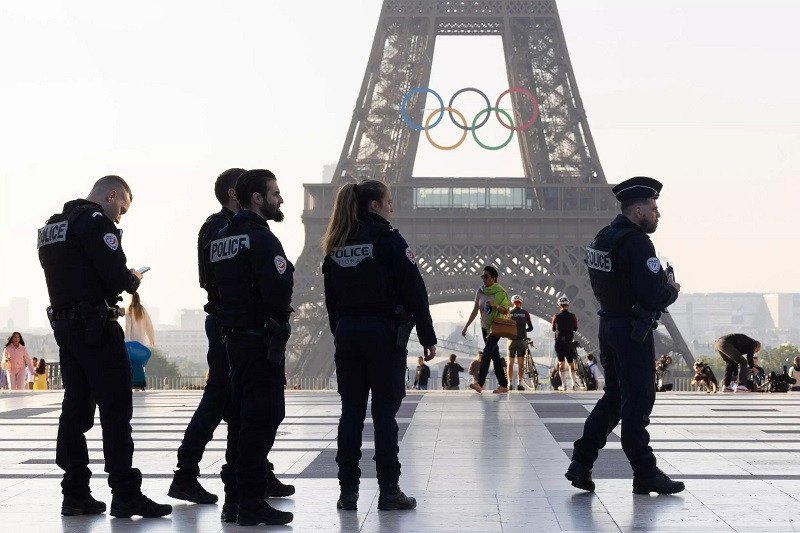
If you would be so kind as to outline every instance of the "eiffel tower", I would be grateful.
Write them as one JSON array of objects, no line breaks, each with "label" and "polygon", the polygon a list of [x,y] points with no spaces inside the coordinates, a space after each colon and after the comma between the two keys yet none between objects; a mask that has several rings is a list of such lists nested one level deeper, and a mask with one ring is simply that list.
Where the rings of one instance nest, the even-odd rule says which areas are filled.
[{"label": "eiffel tower", "polygon": [[[431,304],[473,300],[483,265],[494,264],[509,294],[520,294],[529,313],[549,321],[558,295],[567,295],[580,324],[579,338],[586,350],[596,350],[598,330],[597,303],[592,294],[584,261],[586,245],[619,211],[602,170],[570,62],[555,0],[384,0],[369,60],[341,155],[331,184],[305,184],[303,220],[306,234],[305,246],[296,264],[294,301],[296,310],[287,368],[290,376],[326,378],[334,372],[333,345],[324,306],[320,239],[326,228],[337,188],[347,182],[368,178],[382,180],[392,189],[395,212],[392,221],[412,246],[428,289]],[[411,178],[421,132],[408,126],[401,115],[401,104],[409,90],[428,86],[436,36],[502,36],[509,87],[524,87],[536,95],[540,107],[532,127],[516,132],[525,177],[511,178]],[[691,364],[694,359],[669,314],[662,318],[667,334],[656,331],[657,353],[675,352]],[[513,124],[522,124],[534,116],[534,102],[522,92],[511,92]],[[405,111],[410,122],[423,125],[425,96],[408,99]]]}]

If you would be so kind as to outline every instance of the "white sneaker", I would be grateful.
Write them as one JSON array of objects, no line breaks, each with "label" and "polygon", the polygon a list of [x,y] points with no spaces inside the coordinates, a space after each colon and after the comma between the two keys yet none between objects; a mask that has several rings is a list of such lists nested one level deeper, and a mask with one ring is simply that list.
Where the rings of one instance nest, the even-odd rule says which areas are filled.
[{"label": "white sneaker", "polygon": [[734,392],[734,389],[729,386],[724,386],[721,390],[721,392],[725,393],[730,392]]},{"label": "white sneaker", "polygon": [[741,385],[737,385],[735,389],[734,390],[735,393],[746,393],[753,392],[748,387]]},{"label": "white sneaker", "polygon": [[566,390],[564,386],[562,385],[557,388],[558,391],[564,391]]}]

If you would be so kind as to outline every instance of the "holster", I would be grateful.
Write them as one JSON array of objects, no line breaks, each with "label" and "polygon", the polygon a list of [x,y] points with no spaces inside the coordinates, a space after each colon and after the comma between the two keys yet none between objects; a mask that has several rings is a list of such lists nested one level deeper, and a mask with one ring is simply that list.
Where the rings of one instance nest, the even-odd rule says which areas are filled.
[{"label": "holster", "polygon": [[268,318],[265,324],[265,328],[268,335],[264,337],[268,347],[267,354],[267,359],[279,365],[285,356],[286,346],[291,334],[291,327],[289,322],[279,322],[273,318]]},{"label": "holster", "polygon": [[108,317],[108,310],[107,306],[104,302],[98,305],[92,305],[86,302],[81,302],[78,306],[81,321],[84,327],[85,343],[89,346],[100,346],[103,334]]},{"label": "holster", "polygon": [[396,345],[407,352],[407,344],[408,344],[411,332],[415,326],[415,323],[413,319],[406,311],[403,306],[398,305],[395,310],[394,320],[396,332]]},{"label": "holster", "polygon": [[630,338],[639,344],[642,344],[650,333],[657,328],[658,324],[657,320],[660,318],[660,312],[651,312],[647,311],[637,304],[632,306],[631,311],[633,316],[632,321],[632,326]]}]

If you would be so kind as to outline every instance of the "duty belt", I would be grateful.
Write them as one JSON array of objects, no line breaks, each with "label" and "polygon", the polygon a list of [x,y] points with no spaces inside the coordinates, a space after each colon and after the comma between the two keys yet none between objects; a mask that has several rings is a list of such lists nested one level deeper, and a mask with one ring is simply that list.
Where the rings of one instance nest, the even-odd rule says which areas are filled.
[{"label": "duty belt", "polygon": [[[75,320],[83,318],[78,308],[76,307],[69,307],[67,308],[61,308],[53,311],[52,316],[53,320]],[[107,320],[116,320],[121,317],[125,316],[125,308],[111,307],[107,309]]]}]

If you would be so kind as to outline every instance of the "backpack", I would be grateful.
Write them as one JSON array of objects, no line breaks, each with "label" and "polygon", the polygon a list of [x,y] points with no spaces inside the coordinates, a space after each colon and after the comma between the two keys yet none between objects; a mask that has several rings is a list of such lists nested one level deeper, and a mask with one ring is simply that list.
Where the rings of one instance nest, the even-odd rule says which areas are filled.
[{"label": "backpack", "polygon": [[558,390],[558,387],[562,386],[562,383],[559,372],[557,367],[553,367],[550,372],[550,383],[554,390]]},{"label": "backpack", "polygon": [[586,375],[585,382],[587,390],[597,390],[598,385],[597,381],[594,376],[592,369],[592,367],[596,366],[596,363],[592,362],[586,366],[586,371],[587,369]]}]

